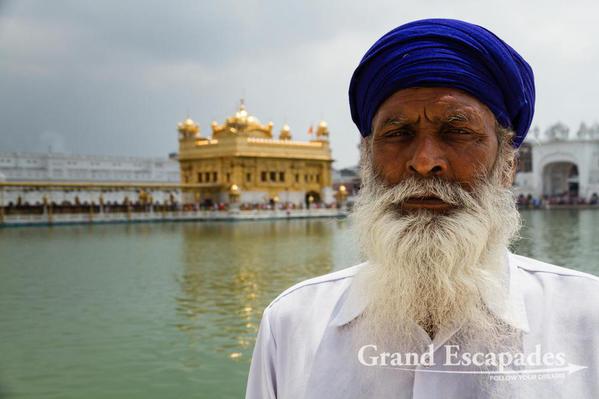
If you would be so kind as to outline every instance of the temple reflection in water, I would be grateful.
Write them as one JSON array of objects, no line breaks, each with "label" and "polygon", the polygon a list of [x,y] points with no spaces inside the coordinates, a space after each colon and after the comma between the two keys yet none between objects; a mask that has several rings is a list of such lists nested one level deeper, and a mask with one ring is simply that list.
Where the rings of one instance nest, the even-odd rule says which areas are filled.
[{"label": "temple reflection in water", "polygon": [[[347,224],[346,220],[325,223],[317,220],[298,220],[281,223],[215,224],[191,224],[182,226],[181,257],[182,270],[177,279],[182,292],[176,298],[178,314],[183,317],[177,328],[188,336],[191,351],[186,359],[189,363],[200,362],[203,355],[193,352],[199,345],[205,346],[208,341],[213,348],[234,360],[249,362],[251,352],[263,310],[269,302],[281,292],[282,287],[288,287],[305,278],[330,272],[335,265],[334,257],[340,252],[342,243],[335,237]],[[298,248],[312,248],[308,251],[298,251]]]}]

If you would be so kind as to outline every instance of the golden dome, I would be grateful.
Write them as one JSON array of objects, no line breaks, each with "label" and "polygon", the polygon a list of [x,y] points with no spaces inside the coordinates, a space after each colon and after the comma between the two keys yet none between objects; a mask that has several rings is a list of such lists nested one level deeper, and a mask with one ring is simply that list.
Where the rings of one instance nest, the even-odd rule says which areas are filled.
[{"label": "golden dome", "polygon": [[[241,102],[240,107],[240,108],[235,114],[233,118],[231,118],[233,122],[234,121],[240,124],[247,124],[248,120],[248,113],[243,102]],[[256,119],[253,117],[249,117],[253,120]]]},{"label": "golden dome", "polygon": [[284,124],[280,132],[279,139],[282,140],[290,140],[292,137],[290,128],[288,124]]},{"label": "golden dome", "polygon": [[239,110],[231,117],[227,119],[227,123],[241,127],[253,127],[260,126],[261,124],[260,120],[254,116],[250,115],[249,114],[246,109],[242,99]]},{"label": "golden dome", "polygon": [[316,134],[317,138],[322,140],[322,139],[326,140],[329,135],[329,133],[328,124],[324,121],[320,121],[317,128]]},{"label": "golden dome", "polygon": [[193,137],[197,135],[199,133],[200,129],[198,124],[194,122],[191,118],[188,117],[177,125],[177,129],[181,135],[181,136],[188,137]]},{"label": "golden dome", "polygon": [[261,124],[260,120],[248,113],[242,99],[238,111],[232,116],[227,118],[222,126],[215,122],[212,123],[213,138],[223,133],[230,134],[266,138],[272,138],[272,121],[265,125]]}]

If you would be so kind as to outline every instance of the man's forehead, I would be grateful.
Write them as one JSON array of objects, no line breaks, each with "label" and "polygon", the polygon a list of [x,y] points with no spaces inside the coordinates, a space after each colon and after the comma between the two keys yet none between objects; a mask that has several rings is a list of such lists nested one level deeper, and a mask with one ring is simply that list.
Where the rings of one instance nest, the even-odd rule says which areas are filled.
[{"label": "man's forehead", "polygon": [[373,128],[381,127],[390,124],[417,123],[423,120],[433,123],[445,123],[449,122],[462,123],[484,123],[485,119],[494,120],[494,116],[487,106],[474,97],[458,89],[438,87],[428,88],[416,87],[397,91],[382,103],[377,112],[373,121]]},{"label": "man's forehead", "polygon": [[453,107],[451,108],[446,108],[440,113],[431,112],[425,108],[423,108],[422,112],[417,114],[413,113],[407,113],[399,109],[397,109],[386,111],[380,114],[379,119],[381,119],[383,124],[392,123],[406,123],[419,121],[422,117],[431,122],[471,122],[480,119],[480,114],[473,110],[466,107],[462,108],[458,107]]}]

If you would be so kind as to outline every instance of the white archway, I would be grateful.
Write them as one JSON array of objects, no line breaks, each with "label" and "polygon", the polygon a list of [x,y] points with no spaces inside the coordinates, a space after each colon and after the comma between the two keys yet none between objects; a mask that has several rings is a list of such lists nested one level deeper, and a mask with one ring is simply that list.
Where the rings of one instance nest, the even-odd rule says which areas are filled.
[{"label": "white archway", "polygon": [[578,197],[580,190],[579,171],[578,166],[576,163],[569,161],[558,161],[545,164],[542,173],[542,191],[544,195],[553,196],[561,196]]}]

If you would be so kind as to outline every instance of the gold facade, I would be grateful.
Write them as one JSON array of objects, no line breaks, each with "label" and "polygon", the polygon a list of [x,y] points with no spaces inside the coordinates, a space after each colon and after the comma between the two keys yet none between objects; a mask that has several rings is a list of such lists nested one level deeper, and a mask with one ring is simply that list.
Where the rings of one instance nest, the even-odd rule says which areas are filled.
[{"label": "gold facade", "polygon": [[196,184],[193,194],[188,193],[186,202],[202,202],[208,200],[215,202],[229,202],[231,186],[235,185],[242,202],[257,203],[270,201],[295,203],[307,201],[310,196],[314,202],[326,201],[332,186],[331,166],[332,160],[328,138],[329,132],[325,122],[320,122],[311,141],[297,141],[292,139],[291,129],[285,123],[277,137],[273,137],[273,123],[263,124],[256,118],[248,114],[242,101],[239,110],[221,125],[215,122],[211,124],[212,137],[202,137],[198,125],[189,118],[178,124],[179,138],[179,148],[178,159],[180,164],[181,184]]}]

